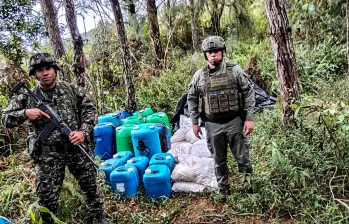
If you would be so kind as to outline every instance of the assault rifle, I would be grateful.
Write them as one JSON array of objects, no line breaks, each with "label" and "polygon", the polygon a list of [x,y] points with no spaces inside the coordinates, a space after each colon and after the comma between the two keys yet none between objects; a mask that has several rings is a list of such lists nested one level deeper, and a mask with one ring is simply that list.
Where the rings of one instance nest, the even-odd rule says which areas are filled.
[{"label": "assault rifle", "polygon": [[[46,113],[51,117],[49,118],[45,118],[49,121],[48,123],[40,133],[37,140],[44,141],[51,133],[54,129],[58,128],[64,136],[68,137],[68,139],[71,132],[72,132],[62,119],[50,106],[46,104],[34,94],[31,91],[27,84],[24,80],[22,80],[19,82],[13,87],[12,92],[18,93],[19,90],[24,87],[27,91],[25,94],[29,96],[29,97],[33,99],[37,107],[38,108]],[[87,152],[88,148],[84,143],[82,143],[78,145],[79,148],[95,166],[98,170],[98,166],[94,161],[89,155]]]}]

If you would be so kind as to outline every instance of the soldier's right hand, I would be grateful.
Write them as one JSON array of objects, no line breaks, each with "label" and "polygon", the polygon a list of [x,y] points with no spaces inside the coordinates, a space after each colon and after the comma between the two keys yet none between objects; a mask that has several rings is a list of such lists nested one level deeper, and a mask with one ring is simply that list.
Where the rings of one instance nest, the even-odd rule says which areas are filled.
[{"label": "soldier's right hand", "polygon": [[197,138],[201,139],[200,134],[202,135],[201,129],[199,125],[193,125],[193,132]]},{"label": "soldier's right hand", "polygon": [[35,120],[43,118],[43,117],[50,118],[50,116],[48,114],[37,108],[32,108],[34,109],[26,109],[25,112],[26,117],[30,120]]}]

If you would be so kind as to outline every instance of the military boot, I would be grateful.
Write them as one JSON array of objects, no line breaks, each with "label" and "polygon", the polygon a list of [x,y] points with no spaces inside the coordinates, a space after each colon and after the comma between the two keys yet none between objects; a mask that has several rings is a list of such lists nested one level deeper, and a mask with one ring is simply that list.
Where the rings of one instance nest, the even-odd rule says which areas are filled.
[{"label": "military boot", "polygon": [[[109,222],[105,219],[104,215],[98,215],[97,217],[93,216],[88,216],[90,217],[85,218],[85,223],[88,224],[109,224]],[[116,223],[115,221],[114,223]]]},{"label": "military boot", "polygon": [[222,202],[225,203],[226,203],[227,199],[230,194],[230,191],[229,186],[223,186],[225,187],[220,187],[219,192],[219,193],[222,197]]},{"label": "military boot", "polygon": [[42,222],[44,224],[53,224],[55,223],[53,219],[50,214],[42,212],[41,214]]}]

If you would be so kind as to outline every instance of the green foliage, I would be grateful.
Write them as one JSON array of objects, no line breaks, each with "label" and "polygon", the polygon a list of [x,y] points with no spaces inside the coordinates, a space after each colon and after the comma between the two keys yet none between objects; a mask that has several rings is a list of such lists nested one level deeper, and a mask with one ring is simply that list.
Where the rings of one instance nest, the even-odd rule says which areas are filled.
[{"label": "green foliage", "polygon": [[[234,193],[229,199],[230,204],[235,211],[243,213],[250,212],[269,215],[282,218],[286,216],[301,220],[306,223],[319,222],[327,222],[331,223],[343,221],[349,215],[349,211],[338,201],[345,202],[348,195],[345,189],[349,186],[347,176],[349,168],[348,163],[348,123],[349,108],[346,102],[340,100],[349,98],[349,92],[346,87],[349,83],[347,79],[335,84],[323,82],[316,83],[323,88],[314,96],[302,95],[303,103],[296,110],[297,128],[284,126],[280,126],[279,111],[266,110],[256,117],[255,132],[252,136],[251,153],[255,172],[252,179],[254,194],[242,196],[240,192]],[[339,98],[335,93],[342,93]]]},{"label": "green foliage", "polygon": [[196,53],[191,57],[184,57],[179,55],[175,60],[175,64],[171,70],[164,70],[159,77],[151,77],[150,81],[146,83],[144,82],[140,83],[137,87],[136,93],[138,105],[139,108],[151,107],[156,111],[163,111],[168,112],[171,117],[174,114],[176,105],[177,102],[182,95],[188,91],[188,85],[195,71],[203,65],[203,57],[201,53]]},{"label": "green foliage", "polygon": [[298,69],[301,87],[307,92],[317,93],[319,86],[314,85],[315,81],[320,79],[325,80],[337,80],[341,78],[346,74],[347,70],[346,49],[345,45],[337,42],[335,38],[329,38],[311,47],[307,42],[299,42],[295,44],[296,50],[297,65]]},{"label": "green foliage", "polygon": [[17,66],[21,64],[23,59],[26,55],[25,45],[29,43],[33,43],[37,38],[38,34],[44,33],[43,28],[42,22],[39,17],[33,14],[32,9],[33,5],[36,1],[28,0],[22,0],[18,1],[10,0],[2,0],[0,3],[0,53],[10,60]]},{"label": "green foliage", "polygon": [[279,84],[277,79],[277,75],[275,69],[273,54],[270,47],[270,40],[266,39],[262,41],[258,41],[254,39],[249,39],[241,41],[232,36],[227,39],[226,43],[227,47],[226,58],[225,60],[232,61],[240,65],[244,69],[248,62],[251,57],[257,57],[258,63],[259,68],[261,73],[260,75],[262,80],[266,83],[265,90],[270,93],[277,94],[279,91]]},{"label": "green foliage", "polygon": [[[143,188],[135,198],[124,200],[118,198],[104,182],[102,176],[98,179],[105,205],[106,216],[111,223],[183,223],[187,222],[210,223],[251,223],[252,221],[238,219],[239,216],[281,221],[290,218],[303,223],[339,223],[348,221],[349,212],[343,204],[347,204],[349,183],[348,178],[349,91],[349,79],[343,79],[347,69],[345,50],[345,37],[344,0],[292,0],[289,5],[289,13],[293,26],[295,50],[301,87],[301,105],[291,105],[295,111],[296,125],[291,127],[281,125],[279,104],[274,110],[266,110],[256,116],[255,129],[251,137],[251,157],[254,168],[254,174],[251,182],[254,193],[248,194],[233,186],[233,192],[226,205],[221,203],[221,197],[213,193],[206,193],[198,195],[174,194],[170,200],[152,201],[145,197]],[[190,15],[184,4],[178,4],[169,11],[159,12],[161,38],[164,48],[167,49],[166,68],[155,75],[152,66],[152,46],[147,23],[141,22],[140,45],[133,33],[130,39],[130,43],[138,109],[150,107],[157,111],[166,111],[172,118],[178,99],[188,90],[188,84],[195,71],[205,63],[202,53],[191,54],[187,52],[191,47]],[[261,78],[267,83],[266,90],[273,94],[278,94],[279,88],[273,55],[268,34],[267,21],[262,0],[254,1],[237,1],[240,8],[231,15],[231,11],[225,9],[221,25],[227,36],[227,49],[225,60],[239,63],[243,69],[251,57],[257,57]],[[114,24],[110,25],[100,23],[93,38],[85,46],[85,52],[89,60],[89,65],[86,69],[87,83],[89,92],[97,106],[99,114],[125,108],[125,88],[123,80],[123,67],[119,42]],[[8,157],[0,156],[0,214],[20,223],[40,222],[39,212],[46,210],[36,204],[34,177],[34,169],[26,153],[15,153]],[[5,55],[10,60],[21,61],[25,54],[23,44],[31,34],[39,32],[36,21],[31,13],[31,1],[15,1],[5,0],[0,3],[0,53]],[[81,223],[83,219],[83,197],[75,180],[68,174],[63,185],[57,219],[69,223]],[[198,24],[201,38],[205,36],[211,22],[207,10],[200,14]],[[7,84],[1,84],[0,104],[2,109],[6,106],[9,89]],[[12,141],[24,148],[25,137],[14,128]],[[237,172],[235,162],[230,155],[228,163],[233,178]],[[169,14],[176,15],[173,19],[173,36],[169,37],[168,18]],[[71,45],[67,49],[68,65],[73,63]],[[5,135],[1,134],[0,139],[1,143]]]},{"label": "green foliage", "polygon": [[290,4],[290,17],[294,27],[295,37],[303,40],[307,40],[311,45],[316,44],[325,40],[326,39],[334,37],[338,39],[341,43],[345,43],[345,10],[346,0],[326,0],[322,1],[310,0],[292,0],[293,4]]}]

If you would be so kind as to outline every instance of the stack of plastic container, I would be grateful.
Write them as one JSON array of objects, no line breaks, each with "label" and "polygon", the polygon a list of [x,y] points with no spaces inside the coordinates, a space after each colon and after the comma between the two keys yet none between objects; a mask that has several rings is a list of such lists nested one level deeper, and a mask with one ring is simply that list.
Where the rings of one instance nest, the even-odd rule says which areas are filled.
[{"label": "stack of plastic container", "polygon": [[125,152],[120,152],[114,155],[113,158],[109,159],[102,163],[100,167],[99,166],[99,170],[103,171],[105,174],[105,179],[107,183],[110,183],[110,175],[114,169],[115,170],[118,167],[124,165],[129,159],[133,157],[133,153],[129,151],[123,151]]},{"label": "stack of plastic container", "polygon": [[94,128],[94,134],[95,148],[94,150],[95,156],[99,156],[102,160],[106,160],[111,158],[116,152],[116,145],[115,128],[121,125],[124,119],[131,115],[126,111],[116,111],[116,112],[105,114],[98,117],[98,124]]},{"label": "stack of plastic container", "polygon": [[[106,176],[106,182],[110,183],[113,190],[122,197],[132,197],[137,194],[139,186],[143,182],[145,190],[147,196],[153,199],[157,199],[171,196],[171,172],[174,166],[174,159],[172,155],[166,152],[171,148],[170,139],[170,124],[166,113],[160,112],[154,114],[151,108],[147,108],[143,110],[137,111],[131,116],[122,112],[100,116],[98,120],[99,124],[95,127],[95,138],[96,144],[95,153],[103,159],[110,157],[113,153],[118,152],[112,158],[107,160],[101,164],[100,170],[104,172]],[[111,138],[114,137],[114,142]]]}]

